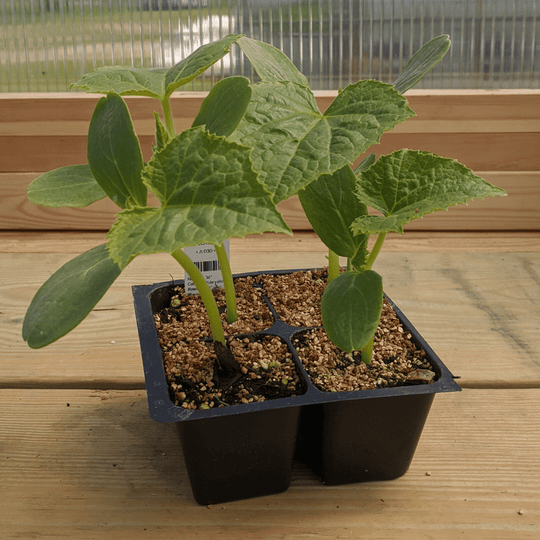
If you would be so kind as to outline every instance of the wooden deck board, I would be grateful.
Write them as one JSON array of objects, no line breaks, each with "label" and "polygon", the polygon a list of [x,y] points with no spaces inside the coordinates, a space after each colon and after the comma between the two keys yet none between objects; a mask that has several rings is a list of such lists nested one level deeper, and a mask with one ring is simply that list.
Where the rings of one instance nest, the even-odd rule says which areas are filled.
[{"label": "wooden deck board", "polygon": [[[488,197],[483,200],[472,201],[467,205],[457,205],[444,212],[440,212],[411,222],[407,225],[406,230],[533,230],[540,230],[540,215],[538,211],[540,204],[540,171],[521,171],[499,172],[475,170],[476,174],[508,192],[508,197]],[[112,225],[119,209],[110,199],[104,199],[84,208],[50,208],[34,205],[26,199],[26,188],[40,173],[0,172],[0,229],[13,230],[108,230]],[[296,230],[312,229],[296,196],[279,204],[279,208],[290,227]],[[149,196],[149,204],[158,205],[155,197]]]},{"label": "wooden deck board", "polygon": [[[528,386],[540,381],[540,344],[537,338],[540,318],[540,278],[540,252],[534,250],[539,236],[525,236],[532,251],[506,252],[457,251],[467,243],[467,235],[456,241],[455,251],[449,250],[446,237],[423,244],[408,243],[397,237],[390,249],[380,254],[375,269],[383,275],[386,293],[393,299],[455,375],[460,376],[463,384],[475,386],[512,384],[518,386]],[[131,294],[131,285],[181,279],[182,271],[170,256],[162,254],[136,258],[128,267],[85,321],[70,334],[47,348],[35,351],[28,349],[21,337],[22,319],[33,295],[48,276],[76,254],[104,241],[103,236],[84,235],[79,243],[74,236],[65,245],[61,238],[49,233],[40,249],[34,248],[40,240],[28,240],[21,245],[8,236],[0,247],[0,273],[4,278],[0,286],[0,322],[3,331],[0,337],[0,386],[32,386],[38,385],[51,386],[142,387],[143,379]],[[311,234],[301,234],[291,238],[271,235],[262,240],[257,237],[233,240],[231,257],[233,272],[319,267],[326,263],[324,246]],[[510,250],[513,242],[507,238],[506,244]],[[439,250],[431,250],[435,243]]]},{"label": "wooden deck board", "polygon": [[156,423],[149,419],[144,391],[26,390],[0,390],[0,467],[4,486],[0,492],[0,537],[6,540],[44,537],[77,539],[126,538],[146,539],[193,538],[226,540],[249,539],[327,539],[350,538],[377,539],[537,539],[540,532],[540,389],[514,390],[470,390],[436,397],[409,473],[396,481],[326,487],[304,466],[296,462],[291,489],[280,495],[222,504],[209,508],[197,506],[192,497],[173,425]]}]

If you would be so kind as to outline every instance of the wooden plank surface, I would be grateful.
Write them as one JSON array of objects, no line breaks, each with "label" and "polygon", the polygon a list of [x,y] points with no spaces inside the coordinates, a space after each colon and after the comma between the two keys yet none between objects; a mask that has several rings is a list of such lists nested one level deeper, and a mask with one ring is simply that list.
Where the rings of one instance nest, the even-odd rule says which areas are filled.
[{"label": "wooden plank surface", "polygon": [[[413,91],[407,93],[410,104],[417,116],[400,125],[393,133],[387,133],[375,151],[385,153],[401,147],[424,149],[458,159],[474,170],[516,171],[521,170],[540,170],[537,151],[540,129],[540,91]],[[86,134],[94,106],[99,96],[76,93],[54,94],[4,94],[0,96],[0,160],[2,172],[24,172],[45,171],[57,167],[84,162],[86,158]],[[154,132],[153,111],[161,108],[157,102],[148,98],[130,97],[127,100],[146,160],[150,155]],[[205,93],[176,93],[171,100],[171,107],[176,119],[176,131],[188,128],[195,117]],[[337,92],[316,92],[320,109],[325,110],[335,97]]]},{"label": "wooden plank surface", "polygon": [[[462,377],[462,384],[470,386],[501,385],[528,386],[540,381],[540,343],[537,338],[540,318],[539,234],[530,234],[521,242],[509,236],[501,244],[491,235],[491,248],[480,251],[481,239],[474,235],[463,235],[450,241],[449,235],[416,244],[396,235],[388,250],[381,253],[374,269],[383,274],[386,292],[401,308],[454,374]],[[131,285],[180,279],[183,273],[171,256],[161,254],[135,258],[91,314],[75,331],[46,349],[30,351],[20,337],[22,320],[33,294],[52,273],[76,254],[104,241],[103,235],[87,236],[62,244],[62,235],[53,235],[40,236],[20,246],[11,234],[0,249],[0,300],[1,310],[0,385],[33,386],[40,384],[44,386],[127,387],[142,387],[143,379],[131,297]],[[312,233],[291,237],[271,235],[233,240],[231,263],[234,272],[325,266],[326,249]]]},{"label": "wooden plank surface", "polygon": [[[489,197],[483,200],[472,201],[467,205],[459,205],[452,207],[446,212],[439,212],[411,222],[405,228],[409,230],[540,230],[540,171],[497,172],[487,171],[475,173],[492,183],[500,187],[508,193],[508,197]],[[114,222],[115,215],[120,209],[107,198],[84,208],[49,208],[31,204],[26,197],[26,188],[39,173],[0,173],[0,229],[9,230],[21,229],[32,230],[108,230]],[[279,208],[289,226],[295,230],[307,230],[311,228],[297,197],[293,196],[290,200],[280,203]],[[159,204],[151,194],[148,204]]]},{"label": "wooden plank surface", "polygon": [[111,539],[168,539],[172,538],[292,540],[358,538],[373,540],[464,539],[471,540],[538,539],[540,532],[540,389],[514,390],[470,390],[436,397],[412,464],[406,476],[390,482],[325,486],[299,462],[295,464],[291,488],[284,494],[205,507],[198,506],[192,498],[174,426],[150,421],[144,391],[26,390],[0,390],[0,466],[3,487],[0,493],[0,539],[13,540],[22,538]]}]

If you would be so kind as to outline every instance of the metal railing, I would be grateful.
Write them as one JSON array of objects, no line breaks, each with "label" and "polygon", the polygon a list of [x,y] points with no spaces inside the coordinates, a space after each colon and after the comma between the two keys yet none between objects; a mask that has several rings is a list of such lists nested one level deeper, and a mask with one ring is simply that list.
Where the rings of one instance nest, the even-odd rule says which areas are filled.
[{"label": "metal railing", "polygon": [[[126,64],[136,66],[161,67],[173,65],[201,45],[232,32],[241,33],[270,43],[284,51],[307,77],[313,89],[336,89],[363,78],[372,78],[388,82],[394,81],[408,59],[424,42],[442,33],[451,35],[452,46],[442,63],[421,83],[420,88],[540,88],[540,0],[0,0],[0,92],[62,91],[88,71],[103,65]],[[252,70],[234,47],[230,54],[211,70],[196,80],[188,89],[209,89],[213,82],[229,74],[252,76]]]}]

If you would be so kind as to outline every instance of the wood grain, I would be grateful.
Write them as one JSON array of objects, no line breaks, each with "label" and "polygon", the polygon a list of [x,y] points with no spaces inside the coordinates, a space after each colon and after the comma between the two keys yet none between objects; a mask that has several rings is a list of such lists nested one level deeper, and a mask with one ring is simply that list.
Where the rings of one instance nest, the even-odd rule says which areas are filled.
[{"label": "wood grain", "polygon": [[[417,116],[398,126],[395,132],[386,134],[376,151],[384,153],[404,147],[434,151],[442,155],[458,159],[474,170],[512,171],[517,170],[540,170],[536,151],[540,129],[540,91],[519,91],[409,91],[406,96]],[[70,93],[52,94],[4,94],[0,96],[0,154],[1,172],[19,172],[46,171],[56,167],[86,162],[86,134],[94,106],[99,96]],[[159,108],[159,103],[147,98],[128,97],[127,102],[147,160],[149,156],[154,135],[153,111]],[[172,97],[171,104],[178,131],[187,128],[195,117],[206,93],[177,93]],[[324,111],[336,96],[336,92],[316,92],[320,109]]]},{"label": "wood grain", "polygon": [[[439,212],[411,222],[406,226],[406,230],[540,230],[540,170],[536,172],[494,172],[486,171],[476,173],[491,183],[500,187],[508,193],[507,197],[489,197],[483,200],[472,201],[467,205],[459,205],[452,207],[446,212]],[[118,207],[107,198],[84,208],[48,208],[32,204],[26,199],[26,188],[39,173],[0,173],[0,229],[9,230],[15,229],[42,230],[108,230],[114,222]],[[279,208],[289,226],[294,230],[306,230],[311,228],[297,197],[293,196],[289,200],[281,202]],[[155,197],[151,195],[148,200],[150,205],[158,204]]]},{"label": "wood grain", "polygon": [[3,443],[0,449],[0,466],[2,474],[0,533],[4,539],[48,537],[92,540],[109,538],[134,539],[196,538],[225,540],[250,539],[322,539],[355,538],[385,540],[429,539],[536,539],[540,534],[540,409],[540,390],[471,390],[436,397],[412,464],[406,476],[389,482],[324,487],[306,467],[295,462],[291,489],[280,495],[228,503],[209,508],[197,506],[192,497],[175,431],[172,425],[154,423],[149,417],[143,391],[25,390],[0,390],[0,431]]},{"label": "wood grain", "polygon": [[[455,375],[461,376],[463,383],[470,386],[501,385],[526,386],[540,382],[540,345],[537,339],[540,310],[537,300],[540,296],[540,252],[503,252],[447,251],[444,238],[439,241],[439,251],[431,250],[430,244],[424,244],[423,251],[412,252],[403,244],[399,250],[381,252],[375,269],[384,276],[386,292],[398,305]],[[180,279],[183,274],[173,258],[163,253],[136,258],[126,269],[87,319],[70,334],[45,349],[34,351],[27,348],[20,335],[23,317],[34,293],[49,276],[84,246],[73,240],[63,250],[49,238],[50,251],[33,253],[29,245],[18,251],[0,251],[0,273],[4,278],[0,286],[0,325],[2,329],[0,355],[0,386],[66,386],[141,387],[143,378],[131,297],[131,285]],[[233,243],[231,261],[233,272],[325,266],[326,249],[313,235],[302,235],[286,242],[286,250],[271,235],[267,241],[258,242],[256,237]],[[86,238],[86,247],[103,242],[102,238]]]}]

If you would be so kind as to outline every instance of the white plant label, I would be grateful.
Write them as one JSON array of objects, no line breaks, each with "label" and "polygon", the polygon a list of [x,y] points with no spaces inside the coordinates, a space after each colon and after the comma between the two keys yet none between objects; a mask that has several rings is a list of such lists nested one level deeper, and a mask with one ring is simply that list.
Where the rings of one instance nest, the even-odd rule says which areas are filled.
[{"label": "white plant label", "polygon": [[[197,246],[192,246],[184,248],[184,252],[193,262],[202,274],[207,283],[211,289],[223,287],[224,285],[221,269],[215,249],[212,244],[200,244]],[[198,294],[198,290],[189,276],[185,274],[185,295],[191,295]],[[229,239],[223,242],[228,258],[230,259]]]}]

